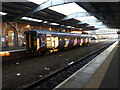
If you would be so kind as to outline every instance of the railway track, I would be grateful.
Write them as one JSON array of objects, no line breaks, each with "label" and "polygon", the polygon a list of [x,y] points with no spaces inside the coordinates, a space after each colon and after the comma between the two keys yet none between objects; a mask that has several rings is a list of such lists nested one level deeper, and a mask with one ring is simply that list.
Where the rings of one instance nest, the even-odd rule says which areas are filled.
[{"label": "railway track", "polygon": [[35,90],[39,88],[43,88],[50,89],[50,90],[54,88],[70,76],[85,65],[93,59],[102,52],[106,49],[111,45],[114,43],[112,43],[103,47],[98,50],[97,50],[90,54],[78,60],[74,63],[59,70],[49,75],[38,81],[34,82],[33,83],[26,86],[23,86],[24,90],[34,90],[35,88]]},{"label": "railway track", "polygon": [[[22,62],[23,58],[27,58],[25,59],[30,58],[31,58],[30,54],[26,52],[28,51],[24,50],[23,51],[13,52],[10,51],[10,56],[4,56],[3,59],[2,63],[5,64],[14,63],[16,60],[16,62],[21,60]],[[32,57],[43,56],[44,56],[48,54],[51,54],[50,52],[46,52],[47,54],[45,54],[45,53],[41,55],[36,55]],[[104,43],[104,41],[102,42],[98,42],[97,44]],[[57,52],[60,52],[65,51],[66,49],[62,50]],[[91,43],[91,45],[95,45],[96,43]],[[71,49],[77,48],[79,47],[73,47]],[[68,49],[68,47],[67,50],[70,50]]]}]

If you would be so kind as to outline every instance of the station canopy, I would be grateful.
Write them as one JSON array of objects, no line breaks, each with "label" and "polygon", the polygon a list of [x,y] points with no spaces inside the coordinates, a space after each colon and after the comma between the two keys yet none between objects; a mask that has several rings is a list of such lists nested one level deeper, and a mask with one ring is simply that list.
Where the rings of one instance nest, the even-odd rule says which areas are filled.
[{"label": "station canopy", "polygon": [[[95,30],[103,28],[107,28],[120,29],[120,3],[118,2],[73,2],[77,0],[24,0],[21,2],[11,2],[11,0],[7,1],[9,2],[2,2],[2,11],[0,12],[0,16],[2,16],[2,20],[6,22],[22,22],[29,23],[35,25],[44,26],[48,26],[57,28],[72,29],[88,31],[89,30]],[[27,2],[22,2],[25,1]]]}]

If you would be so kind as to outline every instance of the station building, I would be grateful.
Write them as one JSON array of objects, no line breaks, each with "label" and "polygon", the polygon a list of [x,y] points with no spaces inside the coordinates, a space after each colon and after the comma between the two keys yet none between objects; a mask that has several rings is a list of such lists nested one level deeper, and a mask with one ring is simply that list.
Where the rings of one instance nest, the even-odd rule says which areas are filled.
[{"label": "station building", "polygon": [[[46,27],[48,26],[39,26],[33,25],[26,23],[17,22],[13,22],[5,23],[7,22],[2,22],[2,36],[1,37],[2,47],[10,47],[23,46],[23,45],[25,42],[25,36],[24,35],[25,31],[28,31],[32,29],[43,30],[56,31],[56,28]],[[64,29],[63,31],[65,31]]]},{"label": "station building", "polygon": [[77,31],[74,29],[57,28],[48,26],[39,26],[27,23],[19,22],[11,22],[7,23],[9,22],[5,23],[7,22],[2,22],[2,34],[0,38],[2,39],[0,39],[2,43],[2,47],[4,48],[5,47],[15,47],[24,46],[25,42],[25,31],[30,31],[32,29],[41,30],[56,31],[62,32],[75,33],[79,33],[88,34],[82,31]]},{"label": "station building", "polygon": [[[2,83],[0,88],[23,88],[27,89],[46,88],[54,89],[65,88],[81,88],[79,89],[89,88],[93,89],[94,88],[113,88],[118,89],[118,72],[119,74],[118,66],[118,62],[120,42],[119,43],[120,35],[120,3],[116,2],[77,2],[81,0],[25,0],[30,2],[12,2],[3,2],[1,6],[2,6],[2,13],[0,10],[0,20],[4,20],[0,24],[1,29],[0,30],[0,45],[3,49],[0,52],[0,57],[2,56],[2,66],[0,71],[2,72],[1,83]],[[45,39],[41,32],[41,37],[36,38],[35,35],[29,34],[25,36],[25,31],[30,31],[31,29],[42,30],[54,31],[58,31],[59,36],[55,36],[54,32],[51,32],[51,39],[49,35]],[[74,35],[74,33],[85,34],[91,34],[89,35]],[[73,35],[65,33],[65,34],[59,32],[64,32],[73,33]],[[54,54],[52,53],[59,50],[59,49],[62,51]],[[26,41],[25,37],[28,37],[28,42]],[[59,41],[63,42],[62,44],[58,43]],[[91,43],[89,45],[88,38]],[[49,52],[53,54],[49,56]],[[28,48],[25,48],[25,43]],[[46,46],[46,40],[48,41]],[[34,1],[39,1],[35,3]],[[32,58],[29,56],[34,56]],[[46,34],[46,31],[43,32]],[[40,57],[38,56],[40,53]]]}]

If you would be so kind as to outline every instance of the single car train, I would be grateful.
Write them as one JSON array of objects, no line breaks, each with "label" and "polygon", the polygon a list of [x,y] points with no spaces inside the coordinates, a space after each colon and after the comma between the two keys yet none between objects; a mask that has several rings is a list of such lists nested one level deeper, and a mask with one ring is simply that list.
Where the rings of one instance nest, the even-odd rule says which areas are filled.
[{"label": "single car train", "polygon": [[72,33],[56,32],[44,30],[33,30],[25,32],[26,42],[26,50],[27,48],[28,52],[33,53],[39,53],[39,54],[44,51],[47,50],[51,50],[49,51],[54,52],[56,50],[58,50],[64,48],[76,46],[81,46],[85,44],[89,44],[91,39],[91,36],[86,34],[78,34]]}]

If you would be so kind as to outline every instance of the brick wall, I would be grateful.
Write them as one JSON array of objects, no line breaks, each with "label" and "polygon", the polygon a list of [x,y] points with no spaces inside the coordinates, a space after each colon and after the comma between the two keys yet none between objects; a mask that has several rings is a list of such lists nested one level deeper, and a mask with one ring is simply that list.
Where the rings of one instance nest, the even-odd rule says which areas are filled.
[{"label": "brick wall", "polygon": [[[2,34],[1,38],[4,38],[5,40],[6,41],[2,41],[2,46],[4,47],[8,46],[6,44],[6,42],[10,42],[8,40],[8,31],[11,30],[13,31],[15,35],[15,40],[14,38],[15,42],[14,44],[16,44],[13,46],[22,46],[24,42],[24,32],[30,30],[30,29],[45,30],[50,30],[50,27],[41,26],[37,26],[25,23],[17,22],[13,22],[5,23],[7,22],[2,22]],[[51,28],[51,31],[56,31],[56,29],[55,28]]]}]

